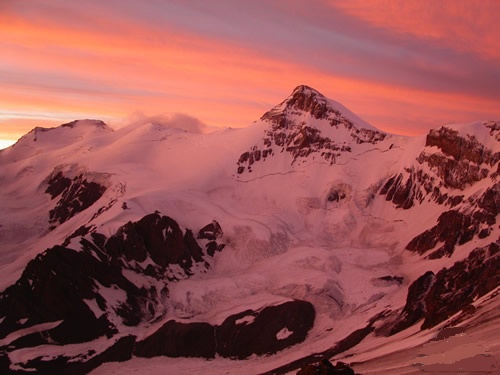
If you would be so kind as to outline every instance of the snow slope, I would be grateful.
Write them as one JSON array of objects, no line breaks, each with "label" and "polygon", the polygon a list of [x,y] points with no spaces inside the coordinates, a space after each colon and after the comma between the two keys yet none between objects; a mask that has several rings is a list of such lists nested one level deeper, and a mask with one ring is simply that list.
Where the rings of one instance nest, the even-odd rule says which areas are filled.
[{"label": "snow slope", "polygon": [[[489,231],[484,238],[475,233],[470,240],[457,244],[452,255],[433,259],[405,249],[410,241],[436,224],[450,205],[437,203],[429,193],[405,210],[380,192],[390,177],[414,169],[430,175],[436,185],[440,178],[434,164],[417,161],[422,152],[444,154],[438,146],[426,146],[426,136],[412,138],[386,134],[369,125],[340,104],[305,86],[299,86],[292,95],[246,129],[223,129],[210,134],[196,134],[151,123],[114,130],[95,120],[76,121],[53,129],[36,128],[11,147],[0,152],[0,266],[2,273],[0,291],[16,283],[32,258],[65,241],[81,227],[111,237],[128,222],[135,222],[156,211],[171,217],[184,229],[189,228],[196,232],[214,220],[222,226],[224,249],[206,260],[211,267],[171,283],[157,319],[133,327],[113,318],[120,335],[81,343],[35,345],[6,350],[11,370],[23,370],[22,363],[43,355],[48,359],[74,352],[75,357],[92,349],[100,353],[128,333],[143,341],[169,320],[187,323],[198,322],[221,325],[226,318],[247,309],[258,310],[293,300],[305,300],[313,304],[317,316],[306,340],[270,356],[253,356],[243,361],[217,357],[209,362],[204,359],[159,357],[151,359],[139,358],[101,365],[93,374],[135,373],[262,373],[314,353],[322,353],[381,313],[393,319],[404,307],[410,285],[427,271],[436,272],[468,257],[473,249],[499,242],[499,222],[477,225]],[[358,345],[333,358],[352,363],[360,373],[413,372],[414,352],[451,321],[447,320],[428,330],[419,331],[420,323],[391,336],[372,333]],[[61,195],[52,198],[46,191],[58,173],[69,180],[102,185],[104,192],[86,208],[67,218],[49,221],[49,211],[57,209]],[[441,186],[441,194],[464,196],[456,209],[473,211],[487,189],[493,189],[498,176],[498,155],[493,163],[479,162],[487,176],[460,189]],[[484,307],[493,317],[481,320],[481,315],[459,322],[481,349],[475,354],[499,355],[494,336],[481,334],[487,326],[498,327],[498,298],[493,293]],[[500,154],[498,123],[475,123],[452,127],[465,138],[472,136],[494,155]],[[121,290],[100,286],[109,306],[117,306],[127,298]],[[5,346],[28,333],[54,328],[41,325],[19,329],[2,339]],[[122,274],[135,285],[158,283],[125,269]],[[79,240],[90,236],[86,234],[69,239],[69,248],[82,251]],[[111,314],[88,302],[96,314]],[[423,189],[424,183],[411,187],[412,192]],[[381,328],[386,322],[382,319],[376,325]],[[498,210],[492,215],[498,221]]]}]

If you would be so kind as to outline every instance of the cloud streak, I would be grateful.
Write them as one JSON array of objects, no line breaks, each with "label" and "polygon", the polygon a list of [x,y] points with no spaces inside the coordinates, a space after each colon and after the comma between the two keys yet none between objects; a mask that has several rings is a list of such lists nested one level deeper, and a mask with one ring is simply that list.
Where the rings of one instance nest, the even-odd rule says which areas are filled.
[{"label": "cloud streak", "polygon": [[[62,118],[72,113],[94,118],[122,119],[137,111],[145,113],[187,113],[212,126],[246,126],[282,99],[298,84],[308,84],[345,105],[382,130],[410,134],[421,133],[444,122],[499,118],[500,80],[500,48],[498,39],[499,27],[494,19],[500,8],[497,2],[487,0],[472,4],[467,1],[407,1],[377,0],[372,2],[331,0],[305,2],[296,0],[276,0],[267,2],[218,0],[214,2],[188,0],[152,1],[126,0],[71,2],[60,0],[5,0],[0,5],[0,47],[2,54],[0,65],[0,109],[5,120],[11,112],[31,119],[42,113]],[[0,132],[17,137],[27,131],[18,123],[1,120]]]}]

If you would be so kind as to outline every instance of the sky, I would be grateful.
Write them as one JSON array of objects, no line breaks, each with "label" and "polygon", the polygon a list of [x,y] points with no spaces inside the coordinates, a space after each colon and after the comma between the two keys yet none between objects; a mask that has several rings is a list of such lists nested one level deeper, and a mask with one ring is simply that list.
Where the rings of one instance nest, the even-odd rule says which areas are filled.
[{"label": "sky", "polygon": [[289,96],[297,85],[306,84],[344,105],[368,122],[384,131],[410,135],[425,134],[429,129],[452,123],[500,119],[500,2],[495,0],[213,0],[92,0],[78,1],[56,0],[0,0],[0,146],[11,143],[36,126],[54,126],[77,119],[92,118],[103,120],[113,127],[155,119],[170,121],[181,118],[208,127],[244,127],[259,119],[262,114]]}]

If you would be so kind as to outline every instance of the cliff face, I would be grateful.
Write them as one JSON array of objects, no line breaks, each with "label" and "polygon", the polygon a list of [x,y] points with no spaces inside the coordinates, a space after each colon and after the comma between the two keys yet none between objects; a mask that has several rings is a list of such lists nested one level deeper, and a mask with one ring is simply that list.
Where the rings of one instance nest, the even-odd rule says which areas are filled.
[{"label": "cliff face", "polygon": [[[474,135],[462,134],[455,130],[443,127],[437,130],[431,130],[426,139],[425,148],[418,156],[415,163],[400,173],[389,177],[380,190],[380,194],[400,208],[407,209],[427,201],[432,201],[445,207],[436,224],[410,241],[406,248],[421,254],[435,248],[439,242],[443,245],[426,256],[432,259],[451,256],[456,245],[462,245],[476,237],[483,238],[488,237],[496,221],[500,204],[500,187],[497,181],[500,152],[489,148],[479,142]],[[500,135],[500,125],[496,123],[488,123],[483,126],[489,129],[490,136],[495,139]],[[469,194],[469,190],[485,179],[486,183],[481,185],[486,187]]]},{"label": "cliff face", "polygon": [[454,320],[453,324],[455,325],[467,318],[474,312],[473,302],[477,299],[492,291],[500,285],[500,276],[497,271],[500,263],[500,246],[496,241],[489,245],[472,251],[468,257],[462,261],[457,262],[451,267],[442,269],[436,274],[430,271],[423,275],[410,285],[406,303],[399,317],[392,325],[389,334],[394,334],[420,321],[422,329],[429,329],[457,314],[460,313]]},{"label": "cliff face", "polygon": [[[373,128],[362,127],[365,124],[357,124],[346,115],[336,108],[334,103],[330,101],[317,91],[307,86],[302,85],[297,87],[289,98],[263,115],[260,120],[270,126],[265,130],[261,145],[257,144],[241,155],[238,161],[237,173],[251,172],[255,165],[267,158],[284,153],[289,154],[291,158],[291,164],[300,163],[315,157],[328,163],[335,164],[341,156],[352,151],[351,143],[360,144],[366,143],[375,144],[385,139],[386,134]],[[334,137],[330,135],[332,128],[338,131],[340,137]]]},{"label": "cliff face", "polygon": [[[426,138],[425,148],[416,159],[417,163],[398,174],[390,177],[386,182],[381,190],[381,194],[386,195],[387,200],[391,201],[399,207],[407,209],[426,199],[431,199],[439,204],[444,204],[450,206],[455,206],[461,202],[463,196],[460,192],[479,181],[487,178],[496,179],[498,175],[498,162],[500,158],[500,152],[489,148],[478,141],[474,135],[462,134],[450,128],[443,127],[436,130],[431,130]],[[500,123],[484,124],[489,130],[491,138],[497,138],[500,133]]]}]

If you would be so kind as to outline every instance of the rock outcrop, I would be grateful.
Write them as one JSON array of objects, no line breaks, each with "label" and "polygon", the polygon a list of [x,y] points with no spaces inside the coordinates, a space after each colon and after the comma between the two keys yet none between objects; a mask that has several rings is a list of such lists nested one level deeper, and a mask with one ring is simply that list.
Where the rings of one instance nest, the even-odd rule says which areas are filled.
[{"label": "rock outcrop", "polygon": [[406,303],[399,317],[395,322],[391,323],[392,327],[389,331],[392,335],[420,321],[424,320],[420,328],[425,329],[430,328],[444,321],[457,313],[467,314],[468,309],[473,309],[472,304],[474,300],[488,293],[500,285],[500,275],[498,271],[500,263],[500,246],[497,241],[490,244],[490,245],[473,250],[467,258],[462,261],[456,262],[451,268],[444,268],[436,274],[430,271],[424,274],[410,285],[408,292]]},{"label": "rock outcrop", "polygon": [[258,311],[248,310],[228,318],[216,329],[217,343],[217,351],[221,356],[241,359],[246,358],[253,354],[261,355],[272,354],[305,340],[307,334],[314,324],[315,310],[311,303],[304,301],[291,301],[275,306],[270,306]]},{"label": "rock outcrop", "polygon": [[[83,343],[99,338],[119,337],[122,327],[137,327],[162,317],[165,313],[165,301],[168,296],[168,283],[193,275],[195,264],[197,272],[208,267],[208,255],[197,242],[191,230],[183,231],[172,218],[155,213],[146,216],[137,222],[130,222],[121,227],[114,235],[109,238],[91,228],[82,229],[78,248],[70,248],[75,246],[75,240],[65,246],[52,247],[29,262],[18,281],[0,294],[0,338],[6,343],[1,349],[8,353],[20,348]],[[81,353],[73,359],[59,356],[52,361],[44,360],[42,365],[36,361],[30,363],[41,372],[49,361],[56,372],[59,363],[76,362],[88,362]],[[217,249],[223,245],[213,239]],[[27,368],[31,368],[29,363],[22,363]],[[215,221],[214,226],[221,227]]]},{"label": "rock outcrop", "polygon": [[[485,238],[489,236],[496,222],[500,206],[500,183],[496,182],[497,171],[500,164],[500,152],[490,149],[477,140],[476,136],[464,135],[453,129],[443,127],[436,130],[431,130],[427,136],[425,147],[416,160],[414,165],[408,167],[403,171],[388,178],[380,189],[380,194],[385,196],[386,200],[395,204],[397,208],[408,209],[425,201],[434,202],[445,207],[434,226],[416,236],[407,244],[406,249],[425,255],[428,259],[434,259],[452,255],[457,245],[462,245],[476,238]],[[490,186],[485,190],[466,195],[465,190],[490,176]],[[491,128],[490,137],[498,137],[499,128],[488,123],[484,123],[485,128]]]},{"label": "rock outcrop", "polygon": [[291,155],[293,164],[311,155],[316,155],[330,164],[335,164],[340,155],[351,152],[350,142],[342,141],[340,142],[325,135],[320,128],[308,124],[306,119],[310,118],[324,121],[325,126],[332,128],[341,128],[349,134],[351,140],[358,144],[365,143],[370,143],[374,144],[385,139],[386,134],[373,129],[364,128],[357,126],[345,115],[340,111],[332,106],[324,96],[317,91],[307,86],[302,85],[297,87],[289,98],[282,103],[266,113],[261,117],[261,121],[268,122],[269,128],[265,132],[262,144],[253,146],[250,150],[242,153],[237,163],[237,173],[252,172],[252,165],[280,153],[286,152]]},{"label": "rock outcrop", "polygon": [[[417,203],[421,203],[426,199],[432,200],[438,203],[453,207],[463,202],[463,195],[461,191],[475,183],[486,178],[491,174],[496,174],[495,166],[500,160],[500,152],[495,152],[479,142],[475,136],[464,135],[453,129],[443,127],[436,130],[431,130],[427,136],[424,149],[417,158],[415,166],[408,167],[402,172],[389,177],[381,189],[380,194],[385,195],[387,200],[392,202],[399,208],[408,209]],[[498,130],[494,130],[490,136],[494,137]]]},{"label": "rock outcrop", "polygon": [[103,195],[106,190],[106,186],[91,180],[86,174],[81,173],[72,178],[66,177],[60,170],[50,175],[48,181],[48,185],[45,191],[53,199],[59,198],[54,208],[49,211],[49,223],[54,225],[64,223],[78,213],[88,208],[98,200]]},{"label": "rock outcrop", "polygon": [[325,375],[354,375],[356,374],[350,366],[343,362],[339,361],[334,366],[328,359],[324,359],[317,364],[306,365],[297,372],[297,375],[318,375],[316,374]]},{"label": "rock outcrop", "polygon": [[471,198],[459,209],[451,210],[443,212],[439,217],[436,225],[413,238],[405,248],[411,251],[414,251],[420,254],[425,254],[430,250],[435,249],[426,258],[435,259],[452,255],[456,245],[462,245],[472,240],[474,237],[485,238],[489,236],[496,222],[496,218],[498,214],[500,206],[500,183],[496,183],[482,194],[479,197]]},{"label": "rock outcrop", "polygon": [[150,336],[137,343],[135,354],[140,357],[152,357],[160,355],[174,357],[196,357],[213,358],[217,354],[223,357],[238,359],[243,359],[255,354],[259,355],[272,354],[305,340],[307,334],[314,324],[315,314],[314,307],[309,302],[301,301],[290,301],[279,305],[266,307],[258,311],[248,310],[228,317],[221,325],[215,326],[205,323],[183,323],[170,320]]},{"label": "rock outcrop", "polygon": [[216,353],[216,346],[215,327],[207,323],[183,323],[170,320],[154,333],[143,340],[137,343],[134,354],[139,357],[153,357],[157,356],[214,358]]}]

